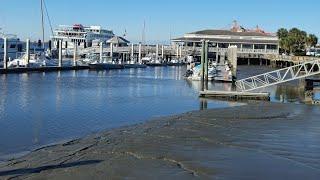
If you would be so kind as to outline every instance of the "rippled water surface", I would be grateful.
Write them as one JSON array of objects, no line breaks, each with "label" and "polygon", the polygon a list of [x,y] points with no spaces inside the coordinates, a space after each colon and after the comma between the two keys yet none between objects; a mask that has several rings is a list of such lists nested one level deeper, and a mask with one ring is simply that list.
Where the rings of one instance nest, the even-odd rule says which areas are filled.
[{"label": "rippled water surface", "polygon": [[[92,71],[88,70],[42,73],[14,74],[0,75],[0,157],[5,157],[9,154],[28,151],[41,146],[87,135],[94,132],[142,122],[156,117],[170,115],[199,109],[201,104],[198,96],[199,82],[190,82],[183,79],[186,67],[149,67],[145,69],[133,69],[102,71]],[[299,82],[269,88],[264,90],[271,92],[273,101],[300,102],[304,99],[304,86]],[[268,68],[240,66],[239,73],[239,78],[269,70]],[[239,105],[235,103],[211,100],[208,103],[208,108],[219,108]],[[208,86],[212,89],[226,90],[231,89],[231,84],[213,83]]]}]

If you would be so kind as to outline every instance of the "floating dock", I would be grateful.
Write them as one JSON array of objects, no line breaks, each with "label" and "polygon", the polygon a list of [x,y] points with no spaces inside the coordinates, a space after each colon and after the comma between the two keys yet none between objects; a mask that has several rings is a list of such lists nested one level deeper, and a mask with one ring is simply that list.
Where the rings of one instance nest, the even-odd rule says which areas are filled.
[{"label": "floating dock", "polygon": [[44,72],[59,71],[76,70],[90,69],[89,68],[88,66],[70,66],[62,67],[54,66],[50,66],[48,67],[40,67],[28,68],[24,67],[16,68],[0,69],[0,74],[18,73],[35,72]]},{"label": "floating dock", "polygon": [[223,99],[242,100],[262,100],[269,101],[270,99],[270,93],[258,93],[246,92],[228,91],[210,91],[206,90],[204,91],[200,91],[200,97],[209,98],[219,98]]}]

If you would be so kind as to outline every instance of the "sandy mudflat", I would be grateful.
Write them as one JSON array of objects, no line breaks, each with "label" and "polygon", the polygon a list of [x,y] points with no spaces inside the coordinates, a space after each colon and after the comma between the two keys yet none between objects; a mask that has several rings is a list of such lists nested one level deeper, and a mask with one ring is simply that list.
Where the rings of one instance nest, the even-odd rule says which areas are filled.
[{"label": "sandy mudflat", "polygon": [[249,105],[224,109],[209,110],[190,112],[184,114],[152,120],[146,123],[108,131],[92,136],[66,143],[43,148],[35,151],[21,158],[0,164],[0,179],[55,179],[60,180],[71,179],[197,179],[319,179],[320,175],[320,107],[314,106],[286,104],[254,103]]}]

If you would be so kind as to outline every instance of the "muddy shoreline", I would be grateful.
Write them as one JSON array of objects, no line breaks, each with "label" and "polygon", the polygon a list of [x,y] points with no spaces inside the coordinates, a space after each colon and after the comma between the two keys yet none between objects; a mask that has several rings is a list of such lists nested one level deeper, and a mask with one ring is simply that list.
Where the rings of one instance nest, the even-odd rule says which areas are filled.
[{"label": "muddy shoreline", "polygon": [[319,140],[320,134],[320,107],[304,105],[268,103],[249,103],[248,105],[222,109],[195,111],[168,117],[163,117],[141,124],[119,128],[64,143],[41,148],[34,151],[20,158],[14,159],[0,164],[0,179],[122,179],[126,178],[143,179],[192,179],[196,178],[225,179],[317,179],[320,175],[320,144]]}]

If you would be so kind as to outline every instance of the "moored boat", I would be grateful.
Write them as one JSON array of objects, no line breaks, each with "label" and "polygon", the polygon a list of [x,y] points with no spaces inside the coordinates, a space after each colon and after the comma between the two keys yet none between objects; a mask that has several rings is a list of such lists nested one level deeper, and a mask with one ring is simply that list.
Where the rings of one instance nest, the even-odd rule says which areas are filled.
[{"label": "moored boat", "polygon": [[145,68],[148,66],[144,64],[132,63],[127,63],[129,64],[124,64],[124,67],[127,68]]},{"label": "moored boat", "polygon": [[96,62],[98,63],[92,63],[88,64],[89,68],[92,69],[106,70],[117,69],[123,69],[126,67],[122,64],[118,64],[108,63],[102,63]]},{"label": "moored boat", "polygon": [[[208,80],[211,81],[231,82],[232,82],[232,73],[228,64],[223,65],[219,65],[213,64],[208,69]],[[201,65],[196,65],[188,70],[186,74],[186,78],[193,81],[200,81],[201,79]]]}]

